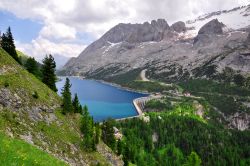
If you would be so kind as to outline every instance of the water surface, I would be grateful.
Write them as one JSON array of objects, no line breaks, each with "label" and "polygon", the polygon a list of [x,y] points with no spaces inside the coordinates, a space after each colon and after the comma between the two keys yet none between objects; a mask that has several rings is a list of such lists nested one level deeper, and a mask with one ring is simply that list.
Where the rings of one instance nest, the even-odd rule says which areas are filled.
[{"label": "water surface", "polygon": [[[117,119],[122,118],[129,117],[137,115],[137,113],[133,104],[132,101],[136,98],[147,96],[147,94],[143,94],[135,92],[129,91],[106,84],[99,82],[100,81],[82,79],[74,77],[69,77],[70,81],[72,85],[71,90],[73,96],[77,92],[81,105],[87,105],[90,113],[93,117],[95,121],[101,121],[108,118],[113,118]],[[57,82],[56,85],[58,89],[58,92],[61,96],[61,90],[64,85],[66,77],[61,77],[61,81]]]}]

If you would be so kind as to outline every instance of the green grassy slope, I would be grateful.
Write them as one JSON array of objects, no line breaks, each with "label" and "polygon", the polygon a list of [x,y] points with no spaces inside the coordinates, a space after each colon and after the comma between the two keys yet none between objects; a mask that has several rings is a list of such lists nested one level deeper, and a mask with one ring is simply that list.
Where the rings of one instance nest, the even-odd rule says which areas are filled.
[{"label": "green grassy slope", "polygon": [[[33,105],[38,104],[45,104],[47,105],[60,104],[60,99],[58,95],[54,92],[52,91],[44,84],[33,75],[29,73],[21,66],[16,62],[2,49],[0,49],[0,88],[4,87],[7,83],[9,89],[14,92],[18,93],[21,89],[22,90],[26,93],[19,96],[25,101]],[[39,98],[35,99],[32,95],[35,91],[38,93]]]},{"label": "green grassy slope", "polygon": [[61,166],[66,165],[65,163],[57,159],[37,148],[23,141],[15,139],[10,138],[1,133],[0,134],[0,158],[1,164],[2,166],[17,165],[30,165],[53,166]]},{"label": "green grassy slope", "polygon": [[[0,163],[4,163],[6,165],[21,165],[22,161],[14,158],[15,157],[23,158],[21,156],[27,156],[29,161],[22,163],[25,165],[31,165],[35,162],[34,158],[37,157],[36,161],[41,165],[48,165],[46,161],[58,161],[52,156],[65,160],[71,164],[94,165],[98,164],[105,165],[109,165],[109,163],[104,156],[97,152],[88,152],[83,150],[82,139],[83,136],[80,131],[80,115],[77,114],[73,115],[62,115],[60,110],[61,98],[56,93],[49,89],[46,85],[39,81],[36,77],[29,73],[13,59],[2,49],[0,47],[0,90],[6,90],[10,92],[12,96],[18,95],[21,99],[22,103],[20,108],[4,107],[0,104],[0,140],[5,140],[4,142],[0,142]],[[44,151],[44,152],[39,151],[31,145],[30,146],[24,143],[23,139],[27,140]],[[45,107],[53,111],[48,112],[44,110],[36,111],[36,109],[36,108]],[[18,150],[11,151],[13,145],[21,149],[20,154]],[[37,99],[32,96],[33,92],[37,92],[39,97]],[[39,118],[38,120],[33,120],[30,118],[31,114]],[[8,157],[2,157],[1,153],[9,153]],[[7,136],[12,136],[15,140],[10,140]],[[26,139],[29,136],[30,141]],[[33,157],[30,153],[34,153]]]}]

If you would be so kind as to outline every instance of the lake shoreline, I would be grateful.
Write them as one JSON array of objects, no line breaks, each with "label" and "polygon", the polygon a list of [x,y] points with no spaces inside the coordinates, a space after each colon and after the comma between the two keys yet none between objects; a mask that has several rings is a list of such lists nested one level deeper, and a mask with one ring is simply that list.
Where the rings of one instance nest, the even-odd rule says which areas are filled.
[{"label": "lake shoreline", "polygon": [[102,80],[87,78],[86,78],[82,76],[57,76],[60,77],[73,77],[78,78],[84,80],[92,80],[108,85],[115,87],[119,89],[127,91],[132,92],[138,93],[146,95],[150,95],[152,94],[146,91],[143,91],[137,90],[127,87],[121,85],[116,83],[106,81]]},{"label": "lake shoreline", "polygon": [[[58,77],[60,81],[62,77],[66,77],[77,78],[83,80],[90,80],[94,81],[107,85],[111,86],[118,89],[130,92],[135,93],[146,95],[147,95],[147,97],[151,96],[152,94],[148,92],[143,91],[139,91],[131,88],[125,87],[115,83],[104,81],[105,80],[90,79],[80,76],[58,76]],[[134,98],[131,103],[133,106],[136,113],[136,115],[132,116],[130,116],[122,118],[115,118],[115,120],[122,120],[134,118],[139,117],[143,115],[143,112],[141,108],[140,107],[138,102],[140,98],[143,98],[141,97],[137,98]]]}]

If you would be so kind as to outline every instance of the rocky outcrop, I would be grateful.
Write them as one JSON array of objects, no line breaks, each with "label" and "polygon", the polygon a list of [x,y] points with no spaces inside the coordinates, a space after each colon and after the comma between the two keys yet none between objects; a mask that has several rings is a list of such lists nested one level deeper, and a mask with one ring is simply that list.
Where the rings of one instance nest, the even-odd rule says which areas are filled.
[{"label": "rocky outcrop", "polygon": [[218,19],[214,19],[207,23],[203,26],[201,28],[198,32],[198,34],[194,39],[194,43],[195,45],[200,47],[208,44],[212,42],[213,38],[215,38],[215,35],[219,35],[223,34],[223,28],[225,25],[217,20]]},{"label": "rocky outcrop", "polygon": [[9,89],[5,88],[1,88],[3,89],[0,89],[0,105],[4,106],[2,107],[17,109],[21,107],[22,105],[22,101],[21,99],[16,93],[12,94],[12,93]]},{"label": "rocky outcrop", "polygon": [[235,128],[242,131],[248,129],[249,129],[250,121],[250,115],[246,113],[240,113],[238,112],[228,118],[229,123],[230,121],[229,125],[230,127]]},{"label": "rocky outcrop", "polygon": [[198,32],[198,35],[203,34],[221,34],[223,33],[223,29],[222,29],[225,25],[217,20],[218,19],[214,19],[210,21],[203,26],[201,28]]},{"label": "rocky outcrop", "polygon": [[[63,68],[66,75],[79,75],[99,79],[103,79],[107,78],[111,80],[113,76],[119,75],[136,70],[140,70],[138,73],[144,69],[148,69],[149,76],[155,79],[161,79],[169,82],[183,80],[192,77],[204,77],[209,78],[213,75],[217,74],[223,70],[227,66],[240,71],[244,74],[250,73],[250,68],[247,64],[250,56],[241,56],[241,52],[249,52],[249,47],[246,51],[246,38],[248,34],[242,28],[250,23],[246,18],[238,13],[244,14],[245,8],[239,8],[239,9],[220,14],[224,17],[212,20],[215,16],[207,19],[196,20],[194,24],[179,22],[175,23],[169,27],[168,23],[164,19],[155,20],[150,23],[146,22],[142,24],[119,24],[111,29],[106,34],[86,48],[78,57],[70,60]],[[236,12],[233,14],[239,14],[239,19],[244,20],[244,24],[239,24],[236,20],[228,21],[231,12]],[[227,25],[228,31],[224,31],[224,24]],[[232,21],[234,26],[230,26]],[[240,28],[234,30],[234,27]]]},{"label": "rocky outcrop", "polygon": [[131,43],[135,43],[153,41],[160,41],[162,40],[164,36],[164,32],[169,29],[169,26],[167,22],[163,19],[159,19],[157,21],[153,20],[150,25],[150,23],[146,22],[143,24],[119,24],[106,33],[101,39],[101,40],[106,41],[108,41],[112,43],[126,42]]},{"label": "rocky outcrop", "polygon": [[170,28],[175,31],[179,33],[184,32],[187,30],[187,29],[184,22],[180,21],[177,22],[173,24],[172,24]]}]

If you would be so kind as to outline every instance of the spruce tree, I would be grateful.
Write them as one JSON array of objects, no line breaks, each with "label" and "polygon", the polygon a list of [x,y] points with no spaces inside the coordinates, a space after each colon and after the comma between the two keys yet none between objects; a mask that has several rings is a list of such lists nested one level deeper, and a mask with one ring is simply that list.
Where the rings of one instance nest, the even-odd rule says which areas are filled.
[{"label": "spruce tree", "polygon": [[21,64],[21,63],[18,57],[15,46],[14,41],[13,35],[12,34],[11,29],[9,26],[7,30],[2,36],[1,47],[11,56],[20,64]]},{"label": "spruce tree", "polygon": [[104,121],[102,125],[102,139],[104,142],[105,143],[114,151],[116,150],[116,140],[114,135],[113,120],[109,119],[105,121]]},{"label": "spruce tree", "polygon": [[77,95],[76,93],[72,102],[73,108],[74,113],[81,113],[81,106]]},{"label": "spruce tree", "polygon": [[64,86],[62,90],[63,104],[63,108],[62,113],[64,114],[69,113],[73,111],[72,101],[71,98],[71,94],[70,90],[71,86],[70,81],[67,77],[66,80],[66,81]]},{"label": "spruce tree", "polygon": [[94,148],[94,142],[93,131],[93,127],[92,123],[93,124],[92,120],[93,120],[89,115],[88,110],[86,104],[83,109],[82,124],[82,128],[81,128],[83,135],[84,135],[83,140],[84,149],[87,150],[93,150]]},{"label": "spruce tree", "polygon": [[25,64],[25,68],[31,73],[37,77],[40,78],[41,74],[39,68],[38,63],[33,57],[29,57],[26,62]]},{"label": "spruce tree", "polygon": [[43,60],[42,71],[42,82],[46,84],[49,88],[56,92],[57,92],[57,89],[55,84],[56,82],[56,74],[55,76],[56,65],[55,61],[52,55],[47,56],[46,54],[46,56]]}]

